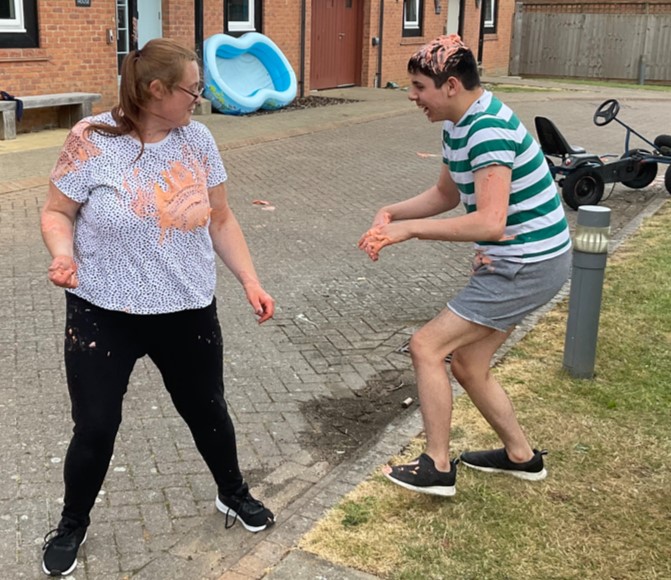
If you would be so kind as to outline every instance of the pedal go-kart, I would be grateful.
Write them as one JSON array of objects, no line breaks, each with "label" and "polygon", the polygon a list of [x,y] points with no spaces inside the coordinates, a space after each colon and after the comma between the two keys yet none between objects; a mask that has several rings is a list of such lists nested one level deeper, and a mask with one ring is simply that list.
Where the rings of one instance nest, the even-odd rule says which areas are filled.
[{"label": "pedal go-kart", "polygon": [[[614,120],[626,129],[624,153],[619,157],[613,154],[599,155],[586,152],[584,148],[570,145],[550,119],[543,117],[535,117],[535,126],[541,148],[550,167],[551,173],[561,188],[563,199],[570,208],[577,210],[580,205],[597,205],[602,198],[605,184],[619,182],[628,187],[638,189],[648,186],[656,177],[659,164],[670,164],[665,173],[665,187],[671,195],[671,135],[660,135],[651,142],[616,117],[621,107],[616,99],[609,99],[598,107],[593,117],[594,125],[605,126]],[[629,149],[631,134],[635,135],[650,146],[650,150],[639,148]],[[552,158],[558,158],[559,162],[555,163]]]}]

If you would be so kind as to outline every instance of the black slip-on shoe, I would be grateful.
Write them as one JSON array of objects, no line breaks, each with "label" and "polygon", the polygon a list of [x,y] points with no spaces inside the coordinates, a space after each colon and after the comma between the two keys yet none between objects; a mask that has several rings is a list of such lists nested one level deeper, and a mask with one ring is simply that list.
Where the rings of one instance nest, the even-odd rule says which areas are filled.
[{"label": "black slip-on shoe", "polygon": [[454,496],[456,492],[456,479],[458,458],[450,462],[451,470],[447,472],[438,471],[432,458],[423,452],[413,463],[400,465],[392,466],[390,472],[384,475],[394,483],[409,490],[421,493],[446,497]]},{"label": "black slip-on shoe", "polygon": [[532,459],[526,462],[520,463],[514,462],[510,460],[504,448],[492,450],[463,452],[460,457],[463,464],[471,468],[486,472],[495,473],[506,473],[518,478],[531,481],[537,481],[545,479],[547,472],[544,467],[543,456],[548,452],[544,450],[533,450],[534,455]]}]

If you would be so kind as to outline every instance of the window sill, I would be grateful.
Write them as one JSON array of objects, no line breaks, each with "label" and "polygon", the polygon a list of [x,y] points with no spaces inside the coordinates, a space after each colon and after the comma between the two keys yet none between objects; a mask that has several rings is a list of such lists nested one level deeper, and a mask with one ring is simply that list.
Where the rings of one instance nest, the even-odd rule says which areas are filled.
[{"label": "window sill", "polygon": [[15,63],[38,62],[48,62],[50,59],[47,57],[38,56],[40,57],[3,57],[1,52],[5,49],[0,49],[0,63],[12,63],[17,62]]},{"label": "window sill", "polygon": [[0,63],[23,62],[45,62],[50,60],[46,50],[42,49],[12,48],[0,48]]}]

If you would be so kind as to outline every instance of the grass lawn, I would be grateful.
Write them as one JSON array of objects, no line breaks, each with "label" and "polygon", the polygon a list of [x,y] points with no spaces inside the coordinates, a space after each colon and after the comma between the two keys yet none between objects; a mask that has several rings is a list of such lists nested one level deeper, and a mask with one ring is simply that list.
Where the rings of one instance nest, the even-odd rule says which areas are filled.
[{"label": "grass lawn", "polygon": [[[671,577],[671,205],[667,204],[609,258],[603,296],[595,379],[575,380],[561,370],[568,304],[559,304],[497,365],[495,372],[511,396],[521,422],[535,445],[550,450],[545,462],[550,475],[543,482],[531,482],[459,468],[456,497],[447,499],[413,494],[388,482],[378,471],[342,500],[304,539],[300,547],[327,560],[391,579],[658,579]],[[466,396],[456,398],[452,433],[454,455],[463,450],[498,446],[498,440]],[[396,462],[414,459],[423,448],[422,438],[412,441]]]}]

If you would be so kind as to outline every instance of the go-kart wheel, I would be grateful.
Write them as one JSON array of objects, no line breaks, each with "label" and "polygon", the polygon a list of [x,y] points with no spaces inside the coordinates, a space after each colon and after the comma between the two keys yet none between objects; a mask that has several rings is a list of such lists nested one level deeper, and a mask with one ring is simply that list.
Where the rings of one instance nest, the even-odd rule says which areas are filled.
[{"label": "go-kart wheel", "polygon": [[593,120],[594,124],[598,126],[604,126],[606,125],[616,118],[620,108],[618,101],[615,99],[609,99],[602,103],[597,109],[594,115]]},{"label": "go-kart wheel", "polygon": [[[638,168],[635,174],[630,179],[622,180],[622,184],[628,187],[636,189],[647,187],[655,178],[659,167],[655,161],[638,162]],[[629,158],[636,158],[651,157],[652,153],[643,149],[633,149],[623,154],[620,159]]]},{"label": "go-kart wheel", "polygon": [[601,200],[604,190],[604,182],[602,177],[591,167],[577,168],[564,179],[562,187],[562,196],[567,205],[576,211],[581,205],[596,205]]},{"label": "go-kart wheel", "polygon": [[671,165],[669,165],[665,173],[665,186],[668,193],[671,194]]}]

